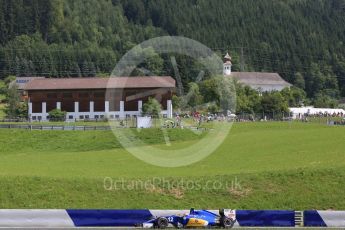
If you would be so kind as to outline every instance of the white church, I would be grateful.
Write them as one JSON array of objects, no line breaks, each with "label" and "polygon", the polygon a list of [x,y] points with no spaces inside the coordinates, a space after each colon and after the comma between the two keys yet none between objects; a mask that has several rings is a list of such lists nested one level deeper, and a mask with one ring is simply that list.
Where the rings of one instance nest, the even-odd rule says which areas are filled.
[{"label": "white church", "polygon": [[239,82],[261,92],[274,91],[280,91],[287,87],[293,86],[284,80],[278,73],[256,72],[232,72],[232,66],[231,57],[228,52],[224,57],[223,72],[224,77],[230,77],[235,79]]}]

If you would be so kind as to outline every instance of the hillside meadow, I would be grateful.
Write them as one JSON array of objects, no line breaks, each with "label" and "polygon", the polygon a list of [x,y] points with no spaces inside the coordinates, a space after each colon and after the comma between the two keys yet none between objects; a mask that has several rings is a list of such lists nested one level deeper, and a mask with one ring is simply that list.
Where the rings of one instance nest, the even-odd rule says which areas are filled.
[{"label": "hillside meadow", "polygon": [[[266,123],[235,123],[222,145],[210,156],[192,165],[176,168],[164,168],[150,165],[134,157],[123,148],[111,131],[37,131],[0,129],[0,208],[170,208],[213,208],[228,207],[240,209],[345,209],[345,202],[343,198],[345,170],[344,152],[345,146],[345,127],[334,127],[318,124],[268,122]],[[174,147],[184,147],[197,142],[202,137],[189,130],[168,129]],[[138,132],[138,138],[148,144],[160,147],[164,146],[164,139],[160,129],[148,129]]]}]

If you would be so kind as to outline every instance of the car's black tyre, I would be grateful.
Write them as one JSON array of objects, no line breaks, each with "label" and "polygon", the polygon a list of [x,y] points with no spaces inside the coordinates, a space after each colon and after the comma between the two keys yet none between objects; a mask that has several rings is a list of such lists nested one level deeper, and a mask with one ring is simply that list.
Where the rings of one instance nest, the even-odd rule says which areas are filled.
[{"label": "car's black tyre", "polygon": [[224,216],[223,215],[220,219],[220,226],[224,228],[227,228],[228,229],[233,227],[235,223],[236,222],[231,219]]},{"label": "car's black tyre", "polygon": [[157,220],[157,228],[164,229],[168,227],[169,223],[167,219],[163,217],[159,217]]}]

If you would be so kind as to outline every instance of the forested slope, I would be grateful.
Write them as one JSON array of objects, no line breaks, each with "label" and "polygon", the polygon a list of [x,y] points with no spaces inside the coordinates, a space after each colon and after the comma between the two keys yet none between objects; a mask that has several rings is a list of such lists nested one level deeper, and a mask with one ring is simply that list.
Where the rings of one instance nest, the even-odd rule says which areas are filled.
[{"label": "forested slope", "polygon": [[[0,0],[0,69],[1,79],[11,74],[24,75],[39,75],[59,77],[69,77],[90,76],[110,72],[122,54],[135,45],[149,38],[164,35],[181,35],[197,40],[217,51],[220,55],[229,50],[234,57],[234,69],[238,71],[274,71],[280,73],[285,79],[301,88],[304,88],[311,98],[321,93],[335,97],[345,96],[345,0],[187,0],[170,1],[166,0],[97,0]],[[153,73],[158,74],[174,74],[166,57],[158,57]],[[193,73],[189,68],[193,64],[182,59],[179,63],[183,77],[188,80]]]}]

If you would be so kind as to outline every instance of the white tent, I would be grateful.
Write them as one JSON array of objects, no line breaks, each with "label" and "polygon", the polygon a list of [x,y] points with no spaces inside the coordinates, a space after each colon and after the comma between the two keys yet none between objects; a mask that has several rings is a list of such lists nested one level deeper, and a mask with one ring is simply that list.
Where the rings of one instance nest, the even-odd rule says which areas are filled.
[{"label": "white tent", "polygon": [[322,108],[306,107],[302,107],[300,108],[289,108],[290,112],[292,113],[292,117],[295,119],[300,118],[305,115],[310,115],[327,114],[332,115],[334,114],[339,115],[337,114],[342,114],[342,116],[345,116],[345,110],[343,109]]}]

